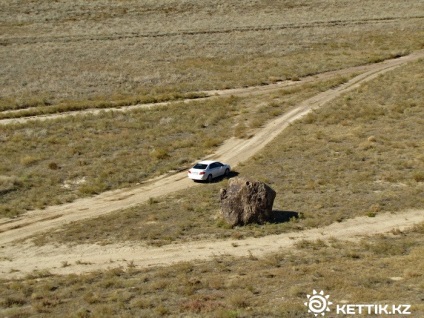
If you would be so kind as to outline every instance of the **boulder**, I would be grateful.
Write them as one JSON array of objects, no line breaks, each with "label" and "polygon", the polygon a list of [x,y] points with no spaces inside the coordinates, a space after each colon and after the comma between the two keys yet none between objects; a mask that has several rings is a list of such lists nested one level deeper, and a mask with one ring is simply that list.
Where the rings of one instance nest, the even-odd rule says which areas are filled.
[{"label": "boulder", "polygon": [[263,182],[249,180],[245,178],[237,177],[229,180],[228,187],[220,190],[221,210],[223,217],[229,225],[233,226],[240,225],[245,225],[251,223],[256,223],[261,224],[273,220],[273,213],[272,208],[274,200],[276,196],[276,192]]}]

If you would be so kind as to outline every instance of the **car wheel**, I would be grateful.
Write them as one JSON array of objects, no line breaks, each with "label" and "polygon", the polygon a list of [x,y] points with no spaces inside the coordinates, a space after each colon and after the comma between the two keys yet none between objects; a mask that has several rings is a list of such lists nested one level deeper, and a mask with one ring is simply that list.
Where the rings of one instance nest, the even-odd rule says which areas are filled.
[{"label": "car wheel", "polygon": [[224,174],[227,179],[228,177],[230,172],[228,168],[225,170],[225,174]]},{"label": "car wheel", "polygon": [[210,173],[207,178],[207,182],[210,183],[212,182],[212,176]]}]

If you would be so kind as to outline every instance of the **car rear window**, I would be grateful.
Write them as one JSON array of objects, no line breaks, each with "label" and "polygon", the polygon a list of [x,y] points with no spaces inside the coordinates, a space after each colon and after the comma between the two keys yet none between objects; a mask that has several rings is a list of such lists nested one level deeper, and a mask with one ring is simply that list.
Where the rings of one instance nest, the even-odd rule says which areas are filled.
[{"label": "car rear window", "polygon": [[206,169],[207,167],[207,165],[205,164],[198,164],[200,163],[197,164],[192,168],[197,169]]}]

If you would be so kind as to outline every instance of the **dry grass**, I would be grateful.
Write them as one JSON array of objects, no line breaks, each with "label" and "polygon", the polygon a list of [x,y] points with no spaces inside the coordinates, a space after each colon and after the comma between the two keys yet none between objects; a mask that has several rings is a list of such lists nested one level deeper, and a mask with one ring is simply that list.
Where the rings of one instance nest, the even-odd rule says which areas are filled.
[{"label": "dry grass", "polygon": [[[420,87],[424,84],[424,78],[421,71],[424,65],[422,61],[405,67],[400,71],[387,74],[338,99],[309,115],[302,121],[293,125],[277,138],[274,143],[266,148],[262,154],[247,162],[245,167],[239,169],[240,173],[247,174],[267,182],[280,194],[277,198],[276,204],[281,208],[304,213],[306,226],[312,226],[328,224],[358,215],[364,215],[386,211],[396,211],[411,207],[422,208],[424,204],[422,195],[423,187],[420,176],[424,170],[423,144],[424,126],[424,117],[423,98]],[[266,170],[262,167],[273,167]]]},{"label": "dry grass", "polygon": [[114,268],[104,271],[81,275],[53,276],[46,272],[37,272],[22,279],[0,280],[0,314],[10,317],[40,317],[53,316],[74,317],[101,317],[110,316],[133,317],[155,317],[159,316],[180,317],[309,317],[304,303],[313,290],[324,290],[334,304],[333,311],[336,304],[376,304],[389,305],[410,304],[412,314],[407,317],[420,318],[424,313],[422,290],[424,286],[424,247],[423,243],[424,223],[410,231],[365,238],[359,242],[352,243],[332,239],[328,241],[303,241],[296,250],[282,252],[259,258],[252,256],[245,258],[220,257],[208,262],[180,263],[169,267],[138,269],[129,262],[127,267]]},{"label": "dry grass", "polygon": [[238,97],[216,98],[207,101],[201,100],[123,113],[115,112],[66,118],[41,122],[3,126],[0,134],[4,155],[0,160],[0,175],[4,175],[0,185],[0,191],[4,194],[0,199],[0,215],[12,216],[27,210],[70,201],[76,198],[136,184],[166,172],[188,168],[191,163],[210,152],[230,136],[246,137],[252,134],[256,128],[269,119],[285,111],[300,101],[319,92],[344,82],[344,78],[337,77],[328,81],[285,88],[269,96],[237,98]]},{"label": "dry grass", "polygon": [[139,100],[164,98],[169,95],[204,90],[267,83],[284,79],[295,79],[306,75],[368,63],[403,54],[423,47],[423,4],[418,0],[405,2],[376,0],[368,1],[366,7],[361,0],[349,1],[345,0],[330,4],[326,1],[285,1],[276,3],[264,0],[247,2],[241,0],[223,1],[156,1],[89,1],[40,1],[5,2],[1,4],[0,75],[0,110],[41,108],[31,112],[53,112],[91,107],[104,107],[113,102],[120,104],[135,103]]},{"label": "dry grass", "polygon": [[[200,90],[270,83],[285,79],[296,79],[305,75],[376,61],[389,57],[398,56],[423,46],[421,2],[389,3],[377,0],[367,2],[366,8],[357,0],[329,5],[324,1],[270,3],[264,0],[248,3],[235,0],[222,2],[206,1],[200,5],[194,1],[154,2],[119,1],[106,3],[102,0],[89,2],[47,1],[27,1],[2,3],[0,51],[0,117],[14,116],[4,110],[22,109],[27,115],[114,105],[127,105],[141,102],[178,99]],[[70,201],[81,195],[87,195],[136,183],[152,175],[179,168],[210,150],[193,148],[193,141],[198,131],[187,132],[165,131],[173,136],[153,143],[156,132],[151,129],[154,121],[147,119],[147,123],[141,123],[141,112],[135,112],[134,119],[122,115],[112,114],[83,119],[79,117],[48,124],[35,123],[1,128],[2,161],[0,167],[0,174],[15,182],[1,185],[0,215],[13,216],[25,210]],[[279,97],[275,100],[260,101],[261,107],[254,113],[247,111],[238,115],[233,134],[238,137],[247,137],[268,118],[279,114],[294,101]],[[222,136],[211,139],[203,136],[218,132],[210,127],[202,130],[198,138],[207,139],[203,146],[213,147],[226,138],[228,129],[221,127]],[[422,175],[417,171],[414,180],[422,180]],[[168,120],[165,113],[155,120]],[[175,142],[188,135],[189,141]],[[65,137],[79,142],[67,143]],[[147,162],[148,167],[138,165]]]},{"label": "dry grass", "polygon": [[36,116],[60,113],[86,110],[87,109],[96,109],[119,108],[127,106],[145,104],[151,104],[190,99],[196,99],[206,97],[207,93],[177,93],[165,93],[150,95],[152,94],[146,93],[142,95],[132,94],[134,95],[120,96],[116,95],[112,97],[98,97],[93,100],[85,100],[81,101],[73,100],[62,101],[58,103],[53,104],[45,100],[39,101],[35,101],[31,104],[25,105],[20,105],[23,107],[17,107],[13,110],[0,112],[0,119],[19,118],[23,117]]},{"label": "dry grass", "polygon": [[[423,183],[419,177],[424,170],[423,143],[424,112],[421,88],[424,84],[424,78],[421,71],[424,62],[420,61],[405,67],[395,73],[387,74],[316,111],[287,129],[260,153],[236,169],[240,174],[261,180],[271,185],[277,192],[275,208],[284,221],[285,211],[297,212],[301,218],[287,222],[279,222],[262,226],[249,226],[235,229],[239,237],[260,236],[326,225],[361,215],[374,216],[379,213],[414,208],[423,208]],[[144,204],[126,211],[75,224],[60,233],[38,236],[37,243],[42,244],[50,242],[95,242],[109,243],[128,240],[143,241],[157,246],[180,240],[233,237],[235,231],[227,227],[217,216],[219,209],[219,189],[224,184],[218,183],[185,190],[174,195],[158,199],[154,204]],[[256,114],[260,107],[249,110]],[[117,231],[116,224],[120,225]]]},{"label": "dry grass", "polygon": [[[110,112],[95,116],[77,117],[45,122],[38,122],[2,127],[2,151],[0,175],[6,175],[2,179],[2,192],[6,192],[0,199],[1,215],[13,215],[28,209],[69,201],[79,196],[96,194],[106,190],[135,184],[154,176],[186,167],[199,156],[203,156],[228,137],[236,114],[235,99],[231,98],[217,101],[187,104],[179,104],[147,110],[135,111],[127,114]],[[198,106],[204,110],[199,114]]]},{"label": "dry grass", "polygon": [[[375,61],[403,54],[423,47],[422,17],[424,10],[422,1],[359,1],[207,1],[130,1],[24,1],[2,3],[0,13],[0,110],[47,108],[65,103],[86,107],[91,103],[148,95],[153,96],[272,82]],[[137,240],[159,245],[178,240],[207,238],[256,236],[323,225],[350,217],[424,206],[422,197],[424,173],[423,140],[423,60],[403,69],[386,75],[337,100],[292,126],[260,154],[239,168],[239,172],[265,181],[278,191],[276,209],[300,212],[305,218],[290,222],[230,229],[214,218],[219,209],[217,191],[221,184],[215,184],[149,202],[145,205],[95,220],[77,224],[56,234],[39,238],[38,243],[73,241],[98,242]],[[1,279],[0,284],[0,315],[11,317],[189,316],[194,317],[306,317],[305,296],[315,288],[329,293],[333,302],[397,304],[412,303],[412,317],[423,317],[423,225],[409,232],[369,238],[358,244],[335,241],[299,242],[297,251],[275,254],[261,260],[252,255],[247,259],[219,258],[209,262],[139,270],[130,261],[127,267],[84,275],[54,276],[46,272],[37,272],[21,280]],[[32,123],[1,128],[0,200],[3,215],[14,215],[26,209],[71,200],[78,196],[135,183],[143,178],[180,167],[211,148],[198,149],[197,139],[219,133],[223,141],[232,133],[244,137],[261,124],[260,115],[273,116],[274,103],[285,99],[277,95],[277,101],[267,100],[263,112],[245,100],[225,100],[215,110],[229,119],[207,124],[200,118],[195,130],[187,130],[192,126],[176,106],[172,110],[182,122],[172,120],[170,108],[121,114],[104,114],[99,117],[76,118],[46,123]],[[161,120],[169,128],[161,135],[154,128]],[[195,196],[202,198],[204,205],[193,205],[188,198]],[[195,112],[199,104],[189,104],[181,112]],[[196,144],[196,148],[179,144],[182,138]],[[214,112],[216,105],[205,103],[202,107]],[[135,174],[134,167],[142,163],[149,164]],[[282,103],[277,111],[285,111],[289,105]],[[113,223],[123,225],[110,231]]]}]

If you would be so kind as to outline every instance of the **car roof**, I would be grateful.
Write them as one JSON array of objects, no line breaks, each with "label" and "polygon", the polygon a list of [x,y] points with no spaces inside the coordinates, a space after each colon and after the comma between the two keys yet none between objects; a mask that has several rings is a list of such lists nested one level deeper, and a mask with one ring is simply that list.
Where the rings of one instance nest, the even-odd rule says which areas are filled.
[{"label": "car roof", "polygon": [[218,161],[209,160],[206,160],[198,162],[198,164],[204,164],[208,165],[212,163],[213,163]]}]

